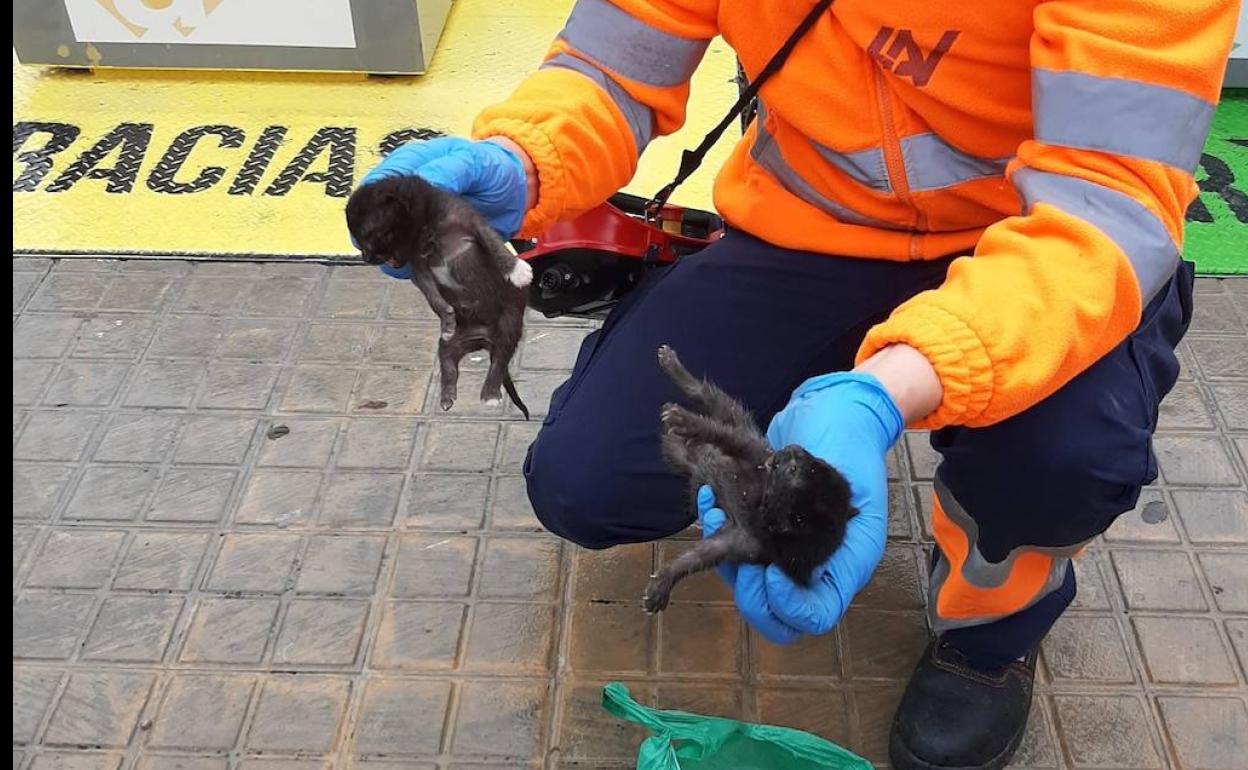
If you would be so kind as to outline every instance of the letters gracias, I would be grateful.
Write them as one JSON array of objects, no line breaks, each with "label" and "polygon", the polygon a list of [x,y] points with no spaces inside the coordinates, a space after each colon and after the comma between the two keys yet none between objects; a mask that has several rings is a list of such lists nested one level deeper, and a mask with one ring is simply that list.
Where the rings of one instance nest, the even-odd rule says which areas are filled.
[{"label": "letters gracias", "polygon": [[[14,123],[13,136],[15,174],[12,191],[57,193],[69,190],[85,180],[100,180],[106,193],[118,194],[134,192],[147,157],[160,153],[144,179],[147,188],[155,192],[175,195],[196,193],[224,187],[230,195],[255,195],[282,144],[292,143],[287,126],[271,125],[251,136],[244,128],[223,124],[193,126],[178,133],[165,149],[152,148],[153,123],[120,123],[91,145],[80,140],[82,129],[70,123],[25,121]],[[283,164],[261,195],[284,196],[300,183],[322,185],[326,196],[347,198],[353,188],[357,145],[356,127],[320,127],[305,141],[293,158]],[[383,157],[407,141],[441,136],[441,132],[426,128],[404,128],[387,133],[377,147]],[[196,147],[209,145],[237,152],[238,160],[231,168],[195,162]],[[54,166],[63,170],[53,174]]]}]

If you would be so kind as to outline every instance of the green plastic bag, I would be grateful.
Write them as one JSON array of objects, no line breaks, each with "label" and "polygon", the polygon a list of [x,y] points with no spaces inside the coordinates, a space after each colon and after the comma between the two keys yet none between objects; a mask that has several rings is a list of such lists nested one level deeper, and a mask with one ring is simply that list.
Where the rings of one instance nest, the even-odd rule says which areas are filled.
[{"label": "green plastic bag", "polygon": [[746,723],[723,718],[702,716],[680,711],[664,711],[647,708],[634,701],[623,683],[612,682],[603,689],[603,707],[618,718],[645,726],[652,733],[640,746],[636,770],[872,770],[872,766],[867,760],[826,740],[795,729]]}]

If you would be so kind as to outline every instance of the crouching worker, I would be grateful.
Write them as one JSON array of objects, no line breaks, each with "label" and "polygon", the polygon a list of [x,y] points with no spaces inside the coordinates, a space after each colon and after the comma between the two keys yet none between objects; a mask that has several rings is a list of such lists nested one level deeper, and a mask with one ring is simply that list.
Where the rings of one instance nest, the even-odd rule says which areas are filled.
[{"label": "crouching worker", "polygon": [[[774,568],[742,566],[732,576],[736,605],[757,632],[779,644],[832,630],[882,558],[887,530],[886,456],[906,426],[929,429],[939,462],[931,514],[937,550],[931,566],[929,612],[933,641],[917,664],[894,720],[890,750],[894,768],[1001,768],[1019,745],[1028,714],[1038,644],[1076,594],[1070,557],[1133,505],[1157,472],[1150,444],[1160,404],[1179,374],[1174,350],[1191,318],[1192,267],[1180,259],[1185,209],[1197,192],[1193,176],[1211,120],[1236,22],[1238,1],[1155,0],[1142,6],[1113,0],[940,4],[910,0],[841,0],[819,15],[760,93],[759,112],[714,183],[714,205],[730,226],[727,237],[644,280],[583,343],[570,378],[557,389],[523,468],[533,509],[549,531],[594,550],[667,537],[691,524],[684,482],[667,471],[658,450],[658,408],[676,395],[653,359],[659,344],[672,344],[695,374],[706,376],[749,406],[776,445],[799,444],[844,472],[860,514],[810,590],[799,589]],[[366,180],[413,173],[466,198],[506,237],[529,236],[598,205],[629,181],[648,142],[683,125],[691,76],[713,36],[723,36],[753,80],[816,4],[714,0],[579,0],[543,63],[508,99],[481,112],[469,139],[439,138],[397,149]]]}]

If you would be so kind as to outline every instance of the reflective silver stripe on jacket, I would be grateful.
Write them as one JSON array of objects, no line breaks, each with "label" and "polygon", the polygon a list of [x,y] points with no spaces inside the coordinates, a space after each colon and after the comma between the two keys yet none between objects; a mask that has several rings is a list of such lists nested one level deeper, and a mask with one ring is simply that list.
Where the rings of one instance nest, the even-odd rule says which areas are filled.
[{"label": "reflective silver stripe on jacket", "polygon": [[1190,173],[1196,169],[1214,115],[1215,105],[1176,89],[1124,79],[1099,77],[1083,73],[1035,69],[1032,74],[1035,139],[1047,144],[1100,151],[1164,163]]},{"label": "reflective silver stripe on jacket", "polygon": [[1046,203],[1093,225],[1118,245],[1132,266],[1141,289],[1142,301],[1145,305],[1164,287],[1177,268],[1180,260],[1179,251],[1163,222],[1141,204],[1123,193],[1077,178],[1025,168],[1014,174],[1013,181],[1024,201],[1024,212],[1028,214],[1037,203]]},{"label": "reflective silver stripe on jacket", "polygon": [[680,85],[689,80],[709,45],[709,40],[695,40],[683,38],[661,31],[632,16],[606,0],[578,0],[560,36],[577,50],[613,72],[648,85],[664,87]]},{"label": "reflective silver stripe on jacket", "polygon": [[[1002,177],[1009,159],[987,159],[965,153],[949,144],[935,134],[927,133],[901,139],[900,144],[909,189],[916,192],[939,190],[981,178]],[[842,153],[812,142],[815,148],[824,159],[857,182],[881,193],[891,193],[893,189],[882,148],[871,148],[850,153]]]},{"label": "reflective silver stripe on jacket", "polygon": [[633,98],[608,75],[592,64],[569,54],[560,53],[543,63],[542,68],[563,68],[578,72],[590,78],[604,90],[621,111],[632,133],[638,155],[643,151],[654,136],[654,113],[650,108]]},{"label": "reflective silver stripe on jacket", "polygon": [[908,228],[861,215],[828,198],[816,190],[794,169],[783,158],[773,138],[766,129],[766,107],[760,102],[757,116],[755,120],[757,134],[750,151],[751,158],[772,176],[788,191],[800,199],[842,222],[892,230],[908,230]]}]

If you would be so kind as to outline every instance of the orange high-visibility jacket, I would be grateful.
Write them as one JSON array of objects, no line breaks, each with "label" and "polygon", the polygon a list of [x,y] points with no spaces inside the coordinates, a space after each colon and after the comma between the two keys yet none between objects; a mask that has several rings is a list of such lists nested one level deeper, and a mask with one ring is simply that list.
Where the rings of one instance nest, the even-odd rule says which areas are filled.
[{"label": "orange high-visibility jacket", "polygon": [[[784,247],[873,259],[926,260],[959,253],[942,286],[908,300],[865,337],[859,360],[889,344],[906,343],[924,352],[943,384],[943,402],[922,426],[987,425],[1015,415],[1047,397],[1126,338],[1140,321],[1143,307],[1171,278],[1179,261],[1185,210],[1197,192],[1193,177],[1210,124],[1235,28],[1239,0],[1003,0],[958,3],[927,0],[838,0],[798,44],[784,68],[761,88],[759,113],[714,184],[714,205],[732,226]],[[684,121],[690,79],[712,37],[723,35],[752,79],[815,3],[811,0],[580,0],[542,65],[505,102],[485,108],[474,123],[474,137],[507,136],[526,149],[537,169],[541,194],[523,227],[526,236],[595,206],[630,180],[648,140],[677,130]]]}]

